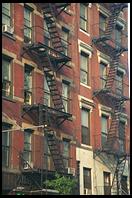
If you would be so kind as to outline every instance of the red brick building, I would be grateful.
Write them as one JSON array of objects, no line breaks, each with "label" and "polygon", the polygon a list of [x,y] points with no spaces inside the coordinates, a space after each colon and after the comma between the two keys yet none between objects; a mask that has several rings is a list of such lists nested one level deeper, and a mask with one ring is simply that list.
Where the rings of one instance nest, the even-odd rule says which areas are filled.
[{"label": "red brick building", "polygon": [[[78,180],[78,188],[75,193],[86,194],[119,194],[128,193],[129,189],[129,104],[127,41],[127,4],[93,3],[57,3],[53,4],[47,3],[3,3],[2,8],[2,109],[2,160],[3,194],[11,193],[21,188],[24,191],[30,191],[41,190],[46,187],[42,185],[46,178],[52,178],[56,170],[62,174],[77,178]],[[96,185],[100,180],[101,186]],[[115,177],[115,172],[119,173]],[[100,161],[100,165],[98,161],[97,157]]]}]

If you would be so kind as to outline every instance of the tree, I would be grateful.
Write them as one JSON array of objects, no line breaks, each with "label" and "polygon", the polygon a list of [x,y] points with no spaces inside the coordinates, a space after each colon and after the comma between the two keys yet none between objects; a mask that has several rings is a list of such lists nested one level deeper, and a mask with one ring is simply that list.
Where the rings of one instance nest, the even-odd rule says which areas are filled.
[{"label": "tree", "polygon": [[76,179],[73,179],[69,177],[63,176],[61,176],[57,173],[55,173],[55,179],[45,181],[44,183],[45,185],[46,186],[51,189],[53,189],[59,191],[59,194],[64,195],[69,195],[73,193],[73,191],[75,188],[77,184],[77,183]]}]

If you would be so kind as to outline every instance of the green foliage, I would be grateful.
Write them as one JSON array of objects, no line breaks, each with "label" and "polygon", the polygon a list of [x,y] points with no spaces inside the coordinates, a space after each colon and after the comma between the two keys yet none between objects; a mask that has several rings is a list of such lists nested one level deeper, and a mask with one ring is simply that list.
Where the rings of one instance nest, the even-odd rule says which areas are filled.
[{"label": "green foliage", "polygon": [[48,180],[45,182],[44,183],[48,188],[53,189],[59,191],[59,194],[64,195],[68,195],[72,194],[73,190],[75,187],[77,183],[78,182],[74,179],[69,178],[71,177],[61,176],[57,173],[55,175],[55,179],[51,180]]}]

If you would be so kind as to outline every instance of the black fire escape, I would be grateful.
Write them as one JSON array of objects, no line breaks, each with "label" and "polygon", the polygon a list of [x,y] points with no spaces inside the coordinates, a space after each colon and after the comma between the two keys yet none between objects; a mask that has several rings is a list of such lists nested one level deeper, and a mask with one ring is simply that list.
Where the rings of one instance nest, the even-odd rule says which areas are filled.
[{"label": "black fire escape", "polygon": [[[70,120],[71,122],[72,115],[66,112],[63,104],[63,100],[59,89],[57,83],[55,74],[72,59],[64,54],[64,50],[59,32],[56,23],[56,17],[70,4],[66,3],[38,3],[42,10],[43,11],[44,19],[46,23],[50,37],[50,40],[52,44],[52,48],[48,46],[43,43],[38,42],[38,43],[25,44],[23,48],[24,52],[29,55],[44,72],[45,76],[50,92],[52,100],[54,107],[49,107],[43,104],[42,102],[38,104],[34,104],[30,105],[26,104],[23,107],[23,113],[22,117],[27,115],[33,120],[34,124],[44,125],[44,133],[54,164],[55,171],[59,172],[61,174],[67,174],[66,170],[64,165],[63,158],[61,151],[60,143],[56,135],[57,133],[54,129],[58,127],[66,120]],[[40,182],[41,178],[41,171],[37,171],[40,173],[36,175],[36,171],[29,165],[31,171],[23,170],[23,171],[29,182],[29,184],[32,180],[32,185],[38,187],[36,188],[41,188]],[[22,163],[28,163],[24,159],[21,154]]]},{"label": "black fire escape", "polygon": [[[112,118],[110,128],[108,131],[107,139],[105,144],[104,145],[103,144],[101,149],[95,148],[95,156],[99,156],[102,152],[106,152],[108,154],[112,154],[114,155],[117,162],[115,169],[114,168],[115,172],[113,179],[111,189],[111,193],[113,190],[113,194],[122,194],[124,193],[122,188],[121,181],[121,177],[122,177],[125,165],[127,154],[125,150],[123,151],[120,150],[119,141],[119,134],[118,136],[119,128],[119,124],[120,116],[122,112],[124,102],[129,99],[128,98],[122,94],[117,94],[114,90],[113,88],[120,60],[120,55],[128,49],[124,46],[116,44],[112,37],[112,33],[116,25],[117,19],[120,13],[123,9],[127,7],[127,3],[111,3],[111,7],[109,7],[111,13],[109,17],[107,18],[105,30],[99,37],[95,38],[93,38],[93,44],[96,46],[97,50],[98,50],[109,56],[111,60],[110,64],[110,68],[106,79],[105,80],[105,86],[102,88],[94,92],[93,97],[97,98],[99,100],[106,105],[110,106],[113,110]],[[126,129],[121,129],[124,130]]]}]

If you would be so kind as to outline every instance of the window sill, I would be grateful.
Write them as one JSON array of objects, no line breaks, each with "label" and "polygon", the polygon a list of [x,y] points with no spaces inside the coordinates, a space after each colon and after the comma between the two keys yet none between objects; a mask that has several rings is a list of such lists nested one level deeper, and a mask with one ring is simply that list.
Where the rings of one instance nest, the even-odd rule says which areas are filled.
[{"label": "window sill", "polygon": [[81,32],[82,32],[88,36],[90,36],[90,34],[84,30],[80,29],[78,30]]},{"label": "window sill", "polygon": [[5,100],[15,103],[17,102],[12,98],[6,97],[7,96],[2,96],[2,100]]},{"label": "window sill", "polygon": [[16,41],[16,38],[15,38],[13,33],[12,35],[4,32],[1,34],[13,40],[14,41]]},{"label": "window sill", "polygon": [[84,144],[81,143],[81,147],[83,148],[87,148],[91,150],[92,150],[92,146]]},{"label": "window sill", "polygon": [[89,89],[91,89],[91,87],[82,83],[79,84]]}]

